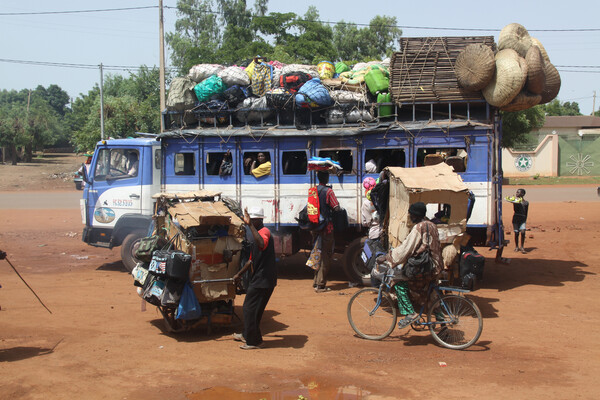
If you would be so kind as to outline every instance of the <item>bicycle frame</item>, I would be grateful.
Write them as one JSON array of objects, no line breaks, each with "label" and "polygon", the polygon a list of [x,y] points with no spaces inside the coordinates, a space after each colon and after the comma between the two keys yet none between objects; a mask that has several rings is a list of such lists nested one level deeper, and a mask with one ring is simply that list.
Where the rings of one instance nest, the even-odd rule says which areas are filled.
[{"label": "bicycle frame", "polygon": [[[435,291],[440,299],[440,303],[448,315],[452,315],[443,299],[444,291],[449,292],[457,292],[460,294],[469,293],[471,290],[456,287],[440,286],[432,282],[428,289],[427,299],[429,300],[433,291]],[[380,282],[377,300],[375,306],[369,313],[371,317],[377,310],[381,304],[381,301],[384,290],[388,293],[390,292],[392,287],[389,283],[394,274],[392,269],[391,269],[384,274],[384,279]],[[425,306],[430,303],[428,301],[426,304],[422,305],[419,311],[419,318],[413,323],[420,326],[427,327],[433,325],[455,323],[454,319],[447,321],[446,320],[440,321],[422,322],[421,319],[425,311]]]}]

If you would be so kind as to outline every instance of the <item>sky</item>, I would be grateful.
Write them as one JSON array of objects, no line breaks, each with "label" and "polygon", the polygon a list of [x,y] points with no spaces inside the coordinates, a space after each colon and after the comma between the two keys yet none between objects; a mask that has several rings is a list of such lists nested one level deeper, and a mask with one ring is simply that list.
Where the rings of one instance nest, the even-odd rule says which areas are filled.
[{"label": "sky", "polygon": [[[74,11],[156,6],[159,0],[107,0],[99,1],[65,0],[0,0],[0,89],[32,89],[38,86],[58,85],[74,98],[86,93],[100,81],[99,63],[105,65],[105,73],[127,74],[141,65],[159,66],[158,8],[119,11],[63,14],[19,15],[15,13]],[[321,20],[335,22],[342,21],[366,24],[376,15],[395,16],[403,31],[403,37],[493,35],[497,43],[499,31],[507,24],[517,22],[525,26],[532,35],[541,41],[561,75],[562,85],[558,97],[561,102],[578,102],[583,115],[589,115],[592,111],[594,90],[597,94],[595,110],[600,108],[600,4],[598,0],[564,1],[507,0],[491,2],[454,0],[450,1],[426,1],[379,0],[373,3],[355,0],[319,2],[310,1],[269,0],[268,12],[294,12],[302,16],[311,4],[317,7]],[[165,20],[165,32],[174,31],[176,0],[163,0]],[[71,66],[53,66],[54,62]],[[169,66],[169,54],[167,49],[167,66]]]}]

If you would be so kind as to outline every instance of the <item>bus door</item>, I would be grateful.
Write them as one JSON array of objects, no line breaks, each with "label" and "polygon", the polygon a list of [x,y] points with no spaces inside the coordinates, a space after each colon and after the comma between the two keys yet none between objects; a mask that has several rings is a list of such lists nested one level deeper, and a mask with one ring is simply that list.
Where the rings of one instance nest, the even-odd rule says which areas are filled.
[{"label": "bus door", "polygon": [[356,138],[352,137],[348,138],[340,137],[319,137],[315,139],[315,155],[319,157],[327,157],[339,162],[342,168],[338,175],[330,174],[329,179],[329,183],[332,187],[341,207],[347,210],[349,223],[352,224],[360,224],[360,210],[359,205],[360,200],[362,183],[358,165],[359,149]]},{"label": "bus door", "polygon": [[192,140],[188,142],[179,139],[177,140],[169,140],[163,142],[164,173],[163,178],[163,186],[166,192],[186,192],[200,189],[200,159],[199,150],[200,146],[198,140]]},{"label": "bus door", "polygon": [[87,186],[87,225],[96,228],[113,228],[120,217],[126,214],[140,214],[142,209],[142,185],[144,181],[151,181],[152,171],[146,171],[143,167],[143,158],[140,164],[140,157],[143,153],[144,148],[139,146],[118,145],[113,147],[101,145],[97,149],[90,170],[91,183]]},{"label": "bus door", "polygon": [[238,169],[239,159],[235,140],[232,140],[227,143],[223,143],[221,138],[217,137],[204,137],[202,156],[202,187],[208,190],[217,192],[221,192],[223,196],[231,198],[239,202],[241,199],[241,194]]},{"label": "bus door", "polygon": [[262,207],[265,213],[264,223],[273,226],[278,222],[278,203],[279,195],[276,191],[277,173],[278,167],[277,148],[278,142],[273,138],[263,138],[259,140],[254,138],[248,138],[244,137],[239,139],[239,147],[236,162],[236,169],[240,179],[239,179],[241,190],[241,205],[243,208]]}]

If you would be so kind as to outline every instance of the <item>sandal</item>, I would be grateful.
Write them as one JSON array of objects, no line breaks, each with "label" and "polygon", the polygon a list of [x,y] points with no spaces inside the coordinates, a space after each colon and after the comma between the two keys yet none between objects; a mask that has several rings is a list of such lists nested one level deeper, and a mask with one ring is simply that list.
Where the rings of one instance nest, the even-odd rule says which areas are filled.
[{"label": "sandal", "polygon": [[419,314],[413,313],[415,314],[408,315],[404,318],[398,322],[398,327],[399,329],[403,329],[409,326],[414,322],[419,319]]}]

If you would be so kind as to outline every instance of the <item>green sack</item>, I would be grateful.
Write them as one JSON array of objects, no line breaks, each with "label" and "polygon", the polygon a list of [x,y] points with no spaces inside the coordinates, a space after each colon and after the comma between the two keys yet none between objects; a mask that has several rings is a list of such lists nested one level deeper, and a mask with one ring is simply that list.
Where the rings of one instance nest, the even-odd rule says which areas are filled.
[{"label": "green sack", "polygon": [[[385,117],[387,117],[393,115],[393,110],[394,106],[392,105],[379,105],[378,108],[379,113],[378,114],[380,118]],[[377,96],[377,103],[392,103],[391,93],[379,93]]]},{"label": "green sack", "polygon": [[340,74],[344,72],[350,71],[350,69],[348,65],[341,61],[335,64],[335,72],[338,74]]},{"label": "green sack", "polygon": [[372,68],[365,76],[365,82],[371,94],[375,95],[379,92],[384,92],[388,91],[389,85],[389,80],[381,69],[377,68]]},{"label": "green sack", "polygon": [[227,88],[223,82],[221,78],[216,75],[212,75],[199,83],[194,87],[194,91],[199,102],[204,102],[209,100],[213,95],[223,93]]}]

